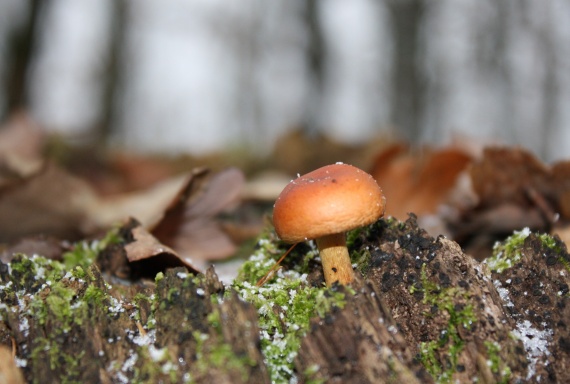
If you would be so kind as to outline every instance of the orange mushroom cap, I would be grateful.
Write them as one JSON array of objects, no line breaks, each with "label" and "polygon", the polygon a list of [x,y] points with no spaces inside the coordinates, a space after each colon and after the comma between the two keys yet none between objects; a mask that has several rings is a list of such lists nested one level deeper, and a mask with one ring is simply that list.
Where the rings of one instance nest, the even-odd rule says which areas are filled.
[{"label": "orange mushroom cap", "polygon": [[288,184],[277,199],[274,206],[273,221],[276,232],[283,241],[293,243],[321,237],[327,235],[344,232],[356,228],[373,223],[384,214],[385,206],[385,198],[381,189],[371,175],[356,167],[346,164],[339,163],[325,166],[299,177]]}]

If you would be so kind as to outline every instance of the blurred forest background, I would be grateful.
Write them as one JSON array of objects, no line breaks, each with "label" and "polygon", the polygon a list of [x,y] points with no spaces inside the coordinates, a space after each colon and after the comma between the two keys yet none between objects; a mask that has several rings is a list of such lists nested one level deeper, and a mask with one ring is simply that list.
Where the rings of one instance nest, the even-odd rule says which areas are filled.
[{"label": "blurred forest background", "polygon": [[0,115],[4,121],[16,111],[27,110],[40,125],[72,141],[82,143],[97,143],[144,152],[201,154],[236,149],[263,155],[270,153],[278,137],[294,130],[313,136],[323,134],[345,144],[361,144],[379,136],[406,140],[412,143],[444,144],[456,136],[488,142],[523,145],[547,161],[570,156],[570,2],[563,0],[527,1],[462,0],[342,1],[243,0],[239,1],[193,0],[154,1],[94,0],[1,0],[0,5]]}]

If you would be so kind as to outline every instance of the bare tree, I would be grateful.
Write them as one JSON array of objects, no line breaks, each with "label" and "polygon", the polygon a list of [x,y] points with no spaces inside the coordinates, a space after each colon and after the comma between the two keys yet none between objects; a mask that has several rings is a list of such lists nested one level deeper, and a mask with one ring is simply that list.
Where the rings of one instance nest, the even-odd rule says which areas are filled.
[{"label": "bare tree", "polygon": [[393,93],[392,123],[404,132],[408,140],[415,141],[420,137],[420,125],[421,107],[424,94],[424,83],[417,65],[419,53],[419,31],[421,22],[426,6],[423,0],[393,0],[386,2],[392,18],[392,34],[394,42]]},{"label": "bare tree", "polygon": [[324,69],[326,58],[326,47],[319,17],[319,2],[316,0],[307,0],[304,17],[307,28],[308,40],[306,54],[310,83],[310,92],[304,114],[303,129],[306,129],[308,133],[313,134],[319,130],[318,124],[321,99],[325,77]]},{"label": "bare tree", "polygon": [[102,94],[100,120],[99,124],[94,130],[94,142],[98,145],[104,146],[112,135],[113,131],[115,115],[115,109],[118,93],[119,85],[122,79],[122,72],[126,69],[121,65],[124,53],[126,34],[126,28],[128,21],[129,2],[126,0],[116,0],[112,2],[112,10],[110,13],[111,20],[110,24],[112,29],[109,39],[108,63],[106,68],[105,85],[104,91]]},{"label": "bare tree", "polygon": [[26,85],[28,69],[30,65],[36,44],[35,45],[36,28],[41,15],[41,11],[44,4],[41,0],[30,0],[26,20],[17,28],[12,33],[8,38],[8,44],[7,55],[8,61],[6,91],[7,89],[7,105],[6,112],[9,114],[19,109],[26,107],[27,102],[26,97]]}]

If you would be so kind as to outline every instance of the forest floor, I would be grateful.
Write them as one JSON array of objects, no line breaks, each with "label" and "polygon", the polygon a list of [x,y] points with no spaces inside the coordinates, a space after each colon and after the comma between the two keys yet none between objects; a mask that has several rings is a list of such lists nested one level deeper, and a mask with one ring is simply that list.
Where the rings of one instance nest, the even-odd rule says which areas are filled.
[{"label": "forest floor", "polygon": [[[184,174],[172,174],[173,163],[126,156],[115,157],[110,168],[92,165],[71,170],[43,158],[37,147],[4,152],[0,180],[0,382],[155,383],[333,383],[570,382],[570,312],[570,259],[566,245],[570,212],[570,161],[546,165],[521,148],[486,148],[477,153],[457,148],[425,149],[417,153],[399,144],[380,150],[366,168],[383,187],[388,203],[387,215],[373,224],[347,232],[347,243],[356,278],[353,284],[325,286],[318,250],[311,241],[297,244],[276,270],[275,263],[291,246],[278,240],[269,219],[272,204],[288,177],[255,178],[236,167],[212,171],[196,166]],[[221,281],[216,271],[228,266],[238,266]]]}]

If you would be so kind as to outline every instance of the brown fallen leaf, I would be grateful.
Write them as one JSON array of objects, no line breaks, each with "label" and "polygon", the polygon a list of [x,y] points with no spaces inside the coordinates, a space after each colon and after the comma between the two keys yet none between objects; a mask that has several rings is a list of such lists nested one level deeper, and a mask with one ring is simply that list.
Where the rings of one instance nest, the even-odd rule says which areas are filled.
[{"label": "brown fallen leaf", "polygon": [[472,160],[471,156],[462,149],[453,147],[437,149],[433,149],[426,147],[416,151],[410,151],[407,146],[400,142],[389,147],[378,155],[370,172],[377,181],[385,193],[387,202],[386,214],[404,221],[410,212],[418,216],[435,213],[440,205],[444,203],[462,171],[464,171]]},{"label": "brown fallen leaf", "polygon": [[185,267],[192,272],[199,272],[198,268],[191,264],[184,258],[180,257],[176,251],[163,244],[158,240],[134,218],[129,218],[121,227],[118,233],[123,242],[111,245],[103,251],[98,260],[98,264],[102,270],[123,279],[136,279],[143,276],[153,277],[159,272],[164,271],[168,268],[181,267]]},{"label": "brown fallen leaf", "polygon": [[0,128],[0,187],[4,186],[38,172],[44,162],[43,154],[43,150],[45,143],[45,134],[33,120],[23,111],[18,111],[11,116]]},{"label": "brown fallen leaf", "polygon": [[472,165],[470,172],[473,188],[480,200],[480,208],[488,206],[496,206],[508,202],[523,206],[529,206],[528,188],[532,187],[540,193],[546,193],[550,187],[548,180],[550,176],[550,171],[548,166],[544,164],[529,152],[521,148],[495,147],[485,148],[482,159]]},{"label": "brown fallen leaf", "polygon": [[29,255],[40,255],[49,259],[56,260],[61,260],[64,252],[70,250],[70,247],[68,243],[53,237],[42,235],[36,235],[18,239],[15,243],[9,245],[0,252],[0,260],[5,263],[10,262],[15,254],[21,253]]},{"label": "brown fallen leaf", "polygon": [[144,227],[149,228],[155,225],[160,221],[163,216],[165,211],[169,206],[182,188],[187,184],[192,176],[188,174],[175,176],[158,183],[149,188],[133,192],[99,198],[94,205],[88,207],[87,221],[84,226],[89,232],[94,232],[101,228],[107,228],[111,225],[123,222],[127,217],[135,217]]},{"label": "brown fallen leaf", "polygon": [[150,276],[169,267],[184,266],[193,271],[197,271],[204,266],[206,261],[224,258],[236,252],[236,246],[216,216],[239,201],[244,181],[243,174],[238,169],[231,168],[211,175],[206,169],[196,169],[172,201],[159,222],[149,230],[132,218],[121,227],[120,233],[124,241],[122,245],[113,247],[102,257],[101,264],[103,269],[123,278],[144,275]]},{"label": "brown fallen leaf", "polygon": [[[129,223],[121,230],[125,231],[130,230],[129,238],[132,238],[132,241],[126,244],[125,248],[127,259],[131,262],[138,261],[159,255],[172,255],[179,259],[175,251],[160,242],[134,219],[130,219]],[[184,264],[183,260],[178,264]],[[187,266],[192,267],[189,263]]]},{"label": "brown fallen leaf", "polygon": [[69,240],[76,240],[85,236],[85,224],[88,220],[88,207],[96,205],[97,197],[86,183],[72,176],[50,163],[46,163],[39,171],[22,179],[0,188],[0,242],[11,243],[22,237],[41,234]]},{"label": "brown fallen leaf", "polygon": [[211,175],[204,169],[195,170],[186,186],[179,193],[166,210],[162,219],[151,229],[151,233],[163,243],[174,249],[191,264],[198,265],[206,260],[215,260],[227,257],[235,252],[237,248],[223,227],[217,216],[230,208],[235,207],[239,201],[245,180],[242,172],[235,168],[230,168]]},{"label": "brown fallen leaf", "polygon": [[[485,149],[482,158],[471,165],[469,173],[473,190],[477,196],[478,203],[466,209],[459,209],[460,213],[447,222],[455,240],[479,260],[488,256],[495,241],[499,240],[524,227],[543,232],[551,232],[555,226],[564,227],[570,218],[570,162],[561,162],[551,165],[545,164],[524,148],[490,147]],[[472,244],[476,244],[477,252],[471,250]]]},{"label": "brown fallen leaf", "polygon": [[240,170],[234,168],[211,174],[203,169],[199,169],[186,176],[173,178],[152,189],[112,198],[99,198],[88,184],[47,162],[40,171],[0,189],[0,243],[12,243],[23,237],[41,234],[67,240],[78,240],[104,231],[128,217],[142,218],[143,226],[150,229],[162,244],[169,246],[189,263],[201,264],[208,260],[225,258],[235,252],[236,247],[217,215],[239,203],[244,182],[244,177]]}]

